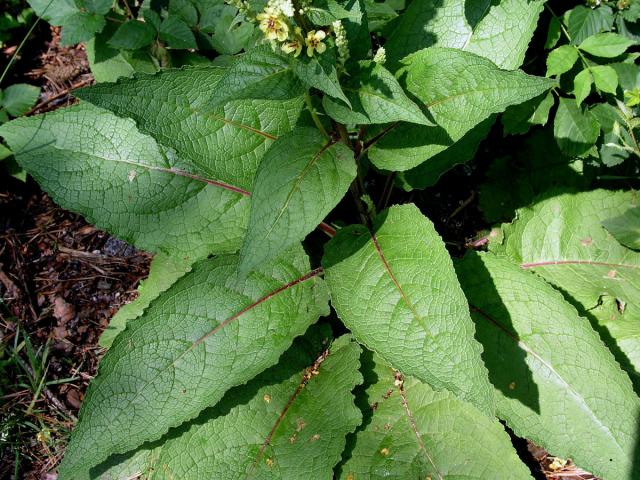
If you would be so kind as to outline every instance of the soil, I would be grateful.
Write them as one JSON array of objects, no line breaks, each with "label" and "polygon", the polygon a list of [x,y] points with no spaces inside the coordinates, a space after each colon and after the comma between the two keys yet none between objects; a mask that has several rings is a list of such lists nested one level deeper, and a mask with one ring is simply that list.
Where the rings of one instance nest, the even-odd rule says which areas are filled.
[{"label": "soil", "polygon": [[[16,478],[34,479],[55,478],[54,469],[62,456],[68,435],[74,424],[88,384],[95,374],[102,351],[98,346],[98,338],[114,313],[124,304],[134,299],[139,281],[147,276],[151,257],[91,226],[80,216],[61,209],[31,180],[23,183],[0,170],[0,349],[10,361],[0,367],[0,411],[0,478],[9,478],[18,471]],[[40,113],[74,103],[69,91],[93,82],[83,46],[61,47],[59,29],[47,27],[37,32],[37,37],[46,39],[45,43],[30,42],[13,69],[14,81],[38,85],[43,89],[39,101],[30,114]],[[47,385],[35,396],[29,385],[43,378]],[[3,53],[7,57],[13,54],[14,47],[7,47]],[[28,352],[30,346],[35,356],[30,358]]]}]

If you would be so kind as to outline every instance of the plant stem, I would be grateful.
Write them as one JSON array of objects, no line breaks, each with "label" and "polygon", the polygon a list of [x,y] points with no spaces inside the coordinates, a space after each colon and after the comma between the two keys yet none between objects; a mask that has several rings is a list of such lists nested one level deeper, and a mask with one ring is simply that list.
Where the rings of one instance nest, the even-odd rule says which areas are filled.
[{"label": "plant stem", "polygon": [[[15,61],[19,53],[35,28],[42,19],[39,15],[33,24],[24,37],[5,68],[2,73],[0,77],[0,85],[1,85],[7,73]],[[53,2],[53,0],[50,0],[45,9],[43,10],[42,15],[44,15]]]},{"label": "plant stem", "polygon": [[313,106],[311,97],[308,91],[305,95],[305,102],[314,122],[317,127],[326,138],[331,138],[327,132],[318,115]]},{"label": "plant stem", "polygon": [[135,18],[131,9],[127,1],[128,0],[123,0],[124,5],[129,17],[132,19],[134,19]]},{"label": "plant stem", "polygon": [[[554,12],[549,5],[545,3],[545,7],[550,13],[558,22],[560,26],[561,30],[569,42],[571,43],[571,37],[568,32],[563,22]],[[580,50],[575,46],[574,46],[583,64],[586,69],[591,69],[586,59]]]},{"label": "plant stem", "polygon": [[341,141],[351,148],[352,148],[353,151],[353,146],[352,146],[350,141],[348,132],[346,128],[343,124],[339,123],[336,122],[336,128],[340,136]]},{"label": "plant stem", "polygon": [[387,205],[390,199],[394,184],[393,181],[396,172],[389,172],[386,179],[384,188],[378,204],[378,210],[382,210],[387,207]]}]

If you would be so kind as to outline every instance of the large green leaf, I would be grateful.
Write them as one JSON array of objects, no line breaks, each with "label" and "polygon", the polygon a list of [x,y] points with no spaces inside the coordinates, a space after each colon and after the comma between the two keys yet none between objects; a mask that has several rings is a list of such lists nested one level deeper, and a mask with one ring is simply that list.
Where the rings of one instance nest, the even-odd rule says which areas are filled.
[{"label": "large green leaf", "polygon": [[318,276],[320,269],[311,271],[302,247],[298,245],[274,261],[263,265],[243,279],[237,277],[237,256],[222,256],[200,262],[149,307],[143,316],[129,323],[100,363],[99,373],[90,386],[75,430],[60,469],[61,478],[74,478],[114,454],[127,452],[145,442],[158,439],[169,429],[195,417],[203,409],[216,403],[232,387],[243,384],[276,362],[295,337],[303,333],[326,309],[326,291]]},{"label": "large green leaf", "polygon": [[246,190],[251,187],[256,170],[263,154],[277,137],[291,130],[297,120],[303,104],[302,97],[284,101],[250,100],[225,102],[224,106],[210,107],[210,96],[220,88],[221,77],[225,75],[225,69],[218,67],[199,67],[168,71],[155,75],[140,75],[133,79],[124,79],[115,84],[99,84],[73,93],[79,97],[103,108],[111,110],[118,115],[134,119],[141,131],[152,136],[162,145],[176,151],[179,156],[188,161],[193,173]]},{"label": "large green leaf", "polygon": [[363,61],[351,72],[344,89],[347,97],[351,104],[351,108],[339,101],[334,100],[327,96],[323,97],[323,106],[328,115],[337,121],[344,124],[381,124],[399,121],[404,121],[426,125],[433,125],[415,103],[407,97],[397,80],[388,70],[381,65],[368,61]]},{"label": "large green leaf", "polygon": [[373,355],[370,365],[365,365],[365,370],[372,379],[365,392],[368,410],[366,414],[370,416],[355,436],[354,445],[345,464],[341,466],[341,479],[426,479],[463,478],[467,480],[506,479],[531,479],[528,470],[518,457],[506,432],[496,419],[490,419],[470,404],[457,399],[454,395],[447,391],[436,392],[430,386],[411,377],[403,377],[385,364],[379,356]]},{"label": "large green leaf", "polygon": [[139,132],[132,120],[120,118],[107,111],[85,104],[36,117],[20,118],[0,127],[0,132],[12,149],[18,162],[62,207],[83,214],[88,221],[143,249],[190,257],[193,261],[210,253],[231,252],[237,250],[244,234],[249,208],[248,197],[227,185],[192,173],[183,158],[159,144],[152,138]]},{"label": "large green leaf", "polygon": [[636,206],[627,210],[623,213],[617,216],[603,220],[602,223],[607,230],[622,244],[635,250],[640,250],[640,207]]},{"label": "large green leaf", "polygon": [[154,257],[151,263],[148,278],[142,281],[138,288],[139,296],[133,301],[121,307],[111,320],[108,326],[100,336],[99,345],[104,348],[109,348],[118,334],[125,329],[127,322],[140,316],[153,300],[166,290],[191,269],[193,261],[187,257],[170,256],[160,253]]},{"label": "large green leaf", "polygon": [[416,166],[453,145],[475,126],[495,113],[500,113],[510,105],[522,103],[543,93],[556,83],[552,80],[528,75],[520,71],[509,71],[501,70],[488,60],[475,54],[454,49],[433,47],[419,51],[405,58],[402,62],[404,66],[398,73],[405,83],[407,90],[423,103],[429,110],[438,126],[430,127],[401,123],[393,124],[377,136],[381,139],[370,149],[370,158],[377,167],[387,170],[407,170]]},{"label": "large green leaf", "polygon": [[385,46],[389,63],[392,69],[398,66],[402,58],[409,54],[424,48],[433,46],[463,49],[485,57],[502,68],[511,70],[517,68],[521,65],[530,40],[537,25],[539,15],[543,8],[544,0],[503,0],[499,2],[488,0],[414,0],[409,6]]},{"label": "large green leaf", "polygon": [[212,105],[223,105],[231,100],[251,99],[270,100],[289,100],[300,96],[303,91],[301,83],[298,78],[294,75],[290,57],[273,50],[269,45],[261,45],[239,56],[221,78],[215,89],[209,91],[209,100]]},{"label": "large green leaf", "polygon": [[[601,225],[602,221],[622,214],[637,203],[633,192],[616,192],[597,190],[591,192],[558,195],[537,203],[531,207],[517,210],[515,222],[503,226],[504,240],[491,246],[493,250],[507,255],[524,269],[532,270],[560,289],[581,312],[598,322],[604,329],[603,338],[613,349],[619,362],[633,375],[640,375],[640,336],[636,335],[637,329],[633,327],[634,318],[640,319],[640,253],[627,249],[616,242]],[[617,302],[621,311],[612,312],[607,306]],[[620,329],[623,324],[629,326],[633,335]],[[633,380],[639,385],[640,376]]]},{"label": "large green leaf", "polygon": [[631,383],[587,321],[552,287],[543,280],[507,260],[488,254],[480,255],[473,252],[458,264],[458,275],[468,299],[479,339],[484,345],[484,359],[497,395],[498,415],[520,436],[528,438],[559,456],[572,459],[581,467],[601,477],[621,480],[638,478],[640,471],[637,466],[636,447],[640,401],[633,391]]},{"label": "large green leaf", "polygon": [[332,304],[339,316],[359,341],[378,353],[394,367],[409,375],[413,375],[439,389],[446,388],[462,398],[476,405],[484,412],[493,414],[493,401],[486,371],[480,358],[481,348],[473,338],[474,330],[468,312],[468,307],[455,275],[448,253],[430,221],[413,204],[391,207],[376,218],[371,231],[359,224],[341,229],[326,247],[323,262],[327,284],[331,294]]},{"label": "large green leaf", "polygon": [[399,172],[396,177],[397,181],[405,190],[409,191],[413,189],[423,189],[436,184],[442,175],[448,171],[456,165],[463,164],[473,158],[481,143],[485,139],[494,123],[496,115],[492,115],[471,129],[457,142],[448,148],[428,159],[414,168],[403,172]]},{"label": "large green leaf", "polygon": [[251,210],[248,229],[241,252],[241,271],[245,272],[264,261],[279,255],[283,250],[300,241],[317,226],[344,196],[356,175],[356,164],[351,151],[346,145],[328,140],[315,128],[298,128],[276,141],[266,154],[256,176],[251,203]]},{"label": "large green leaf", "polygon": [[351,390],[362,380],[358,368],[360,347],[347,337],[338,338],[329,348],[321,343],[328,340],[329,328],[313,328],[303,337],[298,338],[290,349],[285,352],[277,365],[267,370],[246,385],[231,389],[217,406],[204,410],[194,421],[168,433],[157,447],[150,445],[128,455],[126,459],[116,457],[92,471],[93,476],[105,480],[130,478],[136,474],[149,475],[156,479],[182,479],[186,480],[263,478],[287,480],[296,478],[333,479],[332,468],[338,461],[345,444],[345,435],[354,430],[361,420],[361,414],[355,406]]}]

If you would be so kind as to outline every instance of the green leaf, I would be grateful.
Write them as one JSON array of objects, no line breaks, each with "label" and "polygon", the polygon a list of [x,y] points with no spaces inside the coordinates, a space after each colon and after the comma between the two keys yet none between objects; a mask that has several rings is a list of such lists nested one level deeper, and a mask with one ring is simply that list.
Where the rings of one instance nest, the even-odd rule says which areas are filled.
[{"label": "green leaf", "polygon": [[[154,478],[197,480],[204,478],[265,478],[286,480],[297,478],[332,478],[332,468],[338,461],[345,444],[345,436],[359,425],[362,415],[355,406],[351,390],[363,379],[358,371],[360,347],[346,336],[340,338],[327,347],[330,328],[312,328],[304,336],[295,340],[291,348],[285,352],[277,365],[264,372],[246,385],[230,390],[217,406],[204,410],[196,419],[165,436],[161,445],[142,448],[117,464],[118,457],[91,472],[99,478],[129,478],[133,473],[152,474]],[[203,448],[192,449],[197,444]]]},{"label": "green leaf", "polygon": [[378,2],[374,0],[364,0],[363,4],[365,8],[369,26],[372,32],[380,32],[388,24],[398,17],[398,14],[392,6],[392,1]]},{"label": "green leaf", "polygon": [[32,7],[37,16],[42,18],[55,26],[59,26],[63,24],[65,19],[78,12],[75,0],[28,0],[29,5]]},{"label": "green leaf", "polygon": [[210,103],[215,106],[223,104],[231,100],[248,99],[287,100],[300,96],[303,92],[300,82],[293,73],[290,59],[282,54],[273,51],[269,45],[261,45],[238,57],[222,77],[215,90],[210,92]]},{"label": "green leaf", "polygon": [[[613,240],[602,226],[602,221],[622,215],[637,204],[634,193],[596,190],[591,192],[561,195],[542,201],[530,208],[519,210],[513,224],[503,226],[504,239],[502,244],[492,246],[495,251],[506,254],[524,269],[532,270],[562,291],[570,302],[577,306],[580,312],[605,330],[601,338],[611,347],[620,364],[632,375],[636,388],[640,387],[640,334],[620,341],[618,328],[626,324],[637,325],[640,320],[640,253],[627,249]],[[609,303],[618,304],[615,315],[605,306]]]},{"label": "green leaf", "polygon": [[603,226],[612,234],[617,241],[629,248],[636,250],[640,250],[640,207],[634,207],[628,209],[622,214],[602,221]]},{"label": "green leaf", "polygon": [[613,167],[621,164],[630,156],[630,152],[622,146],[620,132],[605,132],[603,136],[603,140],[599,150],[600,161],[607,167]]},{"label": "green leaf", "polygon": [[615,94],[618,84],[618,76],[615,69],[607,65],[595,66],[590,68],[596,87],[600,90],[604,92]]},{"label": "green leaf", "polygon": [[[634,192],[615,192],[603,190],[595,190],[590,192],[560,195],[541,202],[529,208],[518,211],[516,221],[512,224],[503,226],[504,236],[503,245],[495,245],[498,251],[504,252],[525,268],[533,270],[564,290],[587,309],[594,307],[602,295],[612,295],[629,304],[636,303],[640,297],[640,254],[629,250],[613,242],[601,225],[604,220],[622,215],[630,208],[637,206]],[[554,229],[548,229],[545,225],[550,225],[553,219]]]},{"label": "green leaf", "polygon": [[619,109],[610,104],[604,103],[599,103],[592,107],[590,110],[593,115],[596,119],[604,132],[612,131],[615,123],[622,124],[624,123],[624,118]]},{"label": "green leaf", "polygon": [[474,404],[483,412],[492,414],[494,406],[486,371],[480,357],[481,349],[473,337],[474,333],[465,298],[460,288],[448,254],[432,223],[412,204],[392,207],[381,213],[373,222],[372,231],[361,225],[354,225],[341,229],[325,248],[323,264],[333,306],[341,319],[359,341],[382,356],[389,363],[407,375],[413,375],[439,389],[448,389],[461,398]]},{"label": "green leaf", "polygon": [[152,138],[139,132],[133,121],[119,118],[106,111],[84,104],[35,117],[21,118],[0,126],[0,132],[14,152],[18,162],[61,207],[83,214],[89,222],[140,248],[196,258],[215,252],[228,252],[237,250],[244,233],[249,204],[247,197],[222,184],[191,173],[182,158],[160,145]]},{"label": "green leaf", "polygon": [[618,76],[620,85],[623,90],[628,90],[630,91],[637,87],[640,87],[640,68],[636,65],[632,63],[615,63],[610,65],[616,72]]},{"label": "green leaf", "polygon": [[359,62],[358,68],[350,72],[350,77],[345,86],[346,95],[352,105],[351,109],[340,102],[325,96],[323,100],[323,106],[328,115],[338,122],[345,124],[380,124],[398,121],[404,121],[426,125],[433,125],[415,103],[407,97],[399,83],[391,73],[381,65],[370,61]]},{"label": "green leaf", "polygon": [[170,287],[180,278],[190,271],[193,262],[190,258],[171,257],[161,253],[154,257],[151,263],[148,278],[142,281],[138,289],[139,295],[135,300],[121,307],[111,320],[108,326],[101,335],[99,341],[100,347],[109,348],[119,333],[124,330],[128,322],[142,315],[151,302]]},{"label": "green leaf", "polygon": [[198,11],[191,0],[170,0],[168,10],[169,16],[176,16],[184,21],[190,27],[196,27],[198,20]]},{"label": "green leaf", "polygon": [[556,17],[552,17],[549,23],[544,49],[551,49],[555,47],[560,39],[562,35],[562,25],[560,20]]},{"label": "green leaf", "polygon": [[370,150],[371,161],[380,169],[401,171],[411,169],[453,145],[475,126],[495,113],[503,112],[510,105],[517,104],[539,95],[555,85],[554,81],[539,77],[530,76],[520,71],[507,71],[499,69],[489,61],[474,54],[458,50],[432,47],[412,54],[403,60],[404,67],[397,74],[403,79],[407,90],[423,103],[438,126],[426,127],[399,123],[386,128],[381,134],[374,132],[373,136],[380,135],[380,139]]},{"label": "green leaf", "polygon": [[13,152],[0,142],[0,161],[4,160],[9,157],[13,155]]},{"label": "green leaf", "polygon": [[81,0],[81,4],[83,4],[89,12],[98,14],[102,15],[106,15],[111,9],[115,0]]},{"label": "green leaf", "polygon": [[103,31],[85,43],[85,48],[91,72],[97,82],[114,82],[121,77],[132,77],[135,71],[133,65],[126,60],[124,53],[108,45],[108,40],[112,37],[116,30],[115,22],[108,22]]},{"label": "green leaf", "polygon": [[[415,167],[409,170],[397,173],[397,178],[402,188],[408,191],[415,189],[423,189],[436,184],[443,174],[455,166],[466,163],[474,157],[481,143],[488,135],[497,115],[492,115],[465,134],[459,141]],[[407,131],[407,138],[417,138],[411,134],[420,135],[419,127],[415,126],[413,132]]]},{"label": "green leaf", "polygon": [[348,18],[357,19],[358,15],[351,12],[334,0],[315,0],[308,8],[305,12],[306,15],[312,24],[322,26],[331,25],[334,21]]},{"label": "green leaf", "polygon": [[499,417],[505,420],[518,436],[527,438],[564,458],[572,458],[576,464],[602,478],[635,479],[639,472],[635,460],[637,421],[640,410],[640,400],[634,393],[630,382],[591,327],[561,295],[544,281],[505,259],[486,254],[471,253],[457,265],[457,272],[468,299],[479,339],[484,346],[484,358],[496,393]]},{"label": "green leaf", "polygon": [[225,78],[226,69],[218,67],[198,67],[167,71],[153,76],[140,75],[133,79],[123,79],[117,85],[101,84],[74,92],[75,96],[112,111],[120,116],[134,119],[142,132],[153,136],[162,145],[174,151],[189,164],[190,172],[244,191],[250,189],[259,163],[264,153],[277,137],[291,130],[297,121],[304,100],[300,97],[284,101],[247,100],[225,102],[225,106],[209,107],[212,92],[220,91],[220,81]]},{"label": "green leaf", "polygon": [[106,23],[103,16],[86,12],[77,12],[65,18],[62,27],[61,44],[64,46],[72,45],[89,40],[103,29]]},{"label": "green leaf", "polygon": [[578,48],[588,53],[598,57],[611,58],[616,57],[624,53],[629,47],[635,43],[631,40],[616,33],[609,32],[596,34],[587,38],[581,42]]},{"label": "green leaf", "polygon": [[3,91],[3,97],[0,104],[9,114],[15,117],[20,116],[28,112],[36,103],[40,94],[40,88],[38,87],[26,84],[12,84]]},{"label": "green leaf", "polygon": [[293,60],[292,65],[293,70],[299,79],[304,83],[307,88],[315,88],[325,93],[330,96],[343,101],[351,108],[349,100],[345,95],[340,85],[336,68],[336,59],[334,49],[332,48],[326,50],[323,54],[310,57],[305,55]]},{"label": "green leaf", "polygon": [[232,55],[236,54],[246,47],[254,31],[253,24],[244,21],[244,15],[238,13],[235,7],[228,5],[224,5],[224,8],[220,14],[220,18],[216,23],[211,40],[213,46],[220,54]]},{"label": "green leaf", "polygon": [[187,24],[177,16],[168,16],[162,23],[159,31],[160,39],[166,42],[171,48],[178,49],[193,49],[197,48],[195,37],[193,33]]},{"label": "green leaf", "polygon": [[28,0],[37,15],[55,26],[62,26],[61,45],[70,45],[90,40],[95,34],[101,32],[105,25],[104,15],[109,11],[114,1],[111,0]]},{"label": "green leaf", "polygon": [[251,203],[251,211],[248,228],[240,255],[241,259],[240,272],[244,273],[264,261],[279,255],[283,250],[300,241],[317,226],[344,196],[356,175],[356,164],[351,151],[346,145],[328,140],[315,128],[298,128],[277,140],[266,153],[256,175]]},{"label": "green leaf", "polygon": [[429,385],[411,377],[402,378],[383,362],[375,353],[366,368],[372,378],[366,390],[370,418],[356,434],[354,447],[347,462],[341,466],[341,479],[391,478],[395,479],[458,478],[483,480],[488,479],[531,479],[529,471],[518,457],[508,436],[499,422],[486,416],[472,405],[457,399],[451,392],[433,390]]},{"label": "green leaf", "polygon": [[550,91],[545,94],[541,95],[521,104],[508,107],[505,111],[501,118],[504,135],[524,134],[528,132],[532,125],[546,125],[548,120],[550,111],[554,103],[554,96]]},{"label": "green leaf", "polygon": [[528,206],[539,196],[551,190],[567,189],[572,191],[588,187],[590,179],[585,174],[585,162],[579,159],[572,160],[562,154],[553,137],[553,132],[548,129],[538,129],[511,146],[509,155],[496,158],[486,172],[486,181],[480,186],[479,205],[488,223],[513,220],[517,207]]},{"label": "green leaf", "polygon": [[156,31],[150,24],[134,20],[130,20],[122,24],[111,38],[110,37],[109,43],[113,48],[122,49],[135,50],[146,46],[152,43],[156,35]]},{"label": "green leaf", "polygon": [[601,32],[611,30],[613,26],[614,19],[613,10],[607,6],[602,6],[594,9],[579,5],[565,14],[567,18],[566,22],[569,35],[573,45],[579,45],[587,38]]},{"label": "green leaf", "polygon": [[578,51],[575,46],[569,45],[563,45],[551,51],[548,56],[546,61],[547,69],[546,76],[549,77],[562,74],[571,70],[578,58]]},{"label": "green leaf", "polygon": [[404,57],[423,48],[433,46],[463,49],[485,57],[500,67],[506,69],[516,69],[522,64],[527,48],[537,24],[544,2],[539,0],[503,0],[499,2],[488,0],[413,0],[402,16],[397,27],[385,45],[389,67],[393,72]]},{"label": "green leaf", "polygon": [[590,94],[593,82],[593,78],[591,70],[592,69],[586,68],[579,73],[574,77],[573,93],[576,98],[576,102],[579,107],[586,97]]},{"label": "green leaf", "polygon": [[560,98],[558,108],[554,122],[554,135],[561,150],[568,155],[573,156],[579,156],[587,152],[595,143],[599,135],[600,129],[598,122],[588,110],[583,112],[573,99]]},{"label": "green leaf", "polygon": [[326,311],[326,290],[318,277],[319,269],[310,271],[309,261],[299,244],[280,258],[262,266],[242,280],[236,276],[237,256],[222,256],[200,262],[150,306],[143,316],[129,323],[101,361],[98,375],[89,387],[77,425],[59,470],[61,478],[75,478],[113,454],[126,452],[146,442],[158,439],[169,429],[195,417],[206,407],[216,404],[230,388],[243,384],[275,363],[296,337],[301,334]]},{"label": "green leaf", "polygon": [[624,19],[630,22],[637,22],[640,18],[640,4],[636,1],[631,1],[628,8],[621,11],[620,14]]},{"label": "green leaf", "polygon": [[[348,0],[344,7],[350,12],[350,16],[341,21],[345,30],[347,41],[347,47],[349,51],[349,58],[347,63],[348,69],[356,66],[358,61],[369,57],[369,51],[372,49],[369,17],[371,13],[368,6],[365,7],[365,0]],[[377,2],[376,5],[384,5]]]}]

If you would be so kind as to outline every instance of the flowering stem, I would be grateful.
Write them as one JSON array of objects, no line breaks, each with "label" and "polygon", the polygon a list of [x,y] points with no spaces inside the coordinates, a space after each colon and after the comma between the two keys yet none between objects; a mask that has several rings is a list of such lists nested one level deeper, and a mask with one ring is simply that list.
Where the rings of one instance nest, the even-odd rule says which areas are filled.
[{"label": "flowering stem", "polygon": [[327,132],[325,128],[319,118],[313,106],[310,94],[307,91],[305,94],[305,101],[308,109],[315,124],[320,131],[325,137],[330,138],[330,136]]},{"label": "flowering stem", "polygon": [[304,16],[300,14],[300,2],[297,0],[292,1],[294,8],[294,18],[299,27],[301,27],[305,35],[310,31],[310,27]]}]

